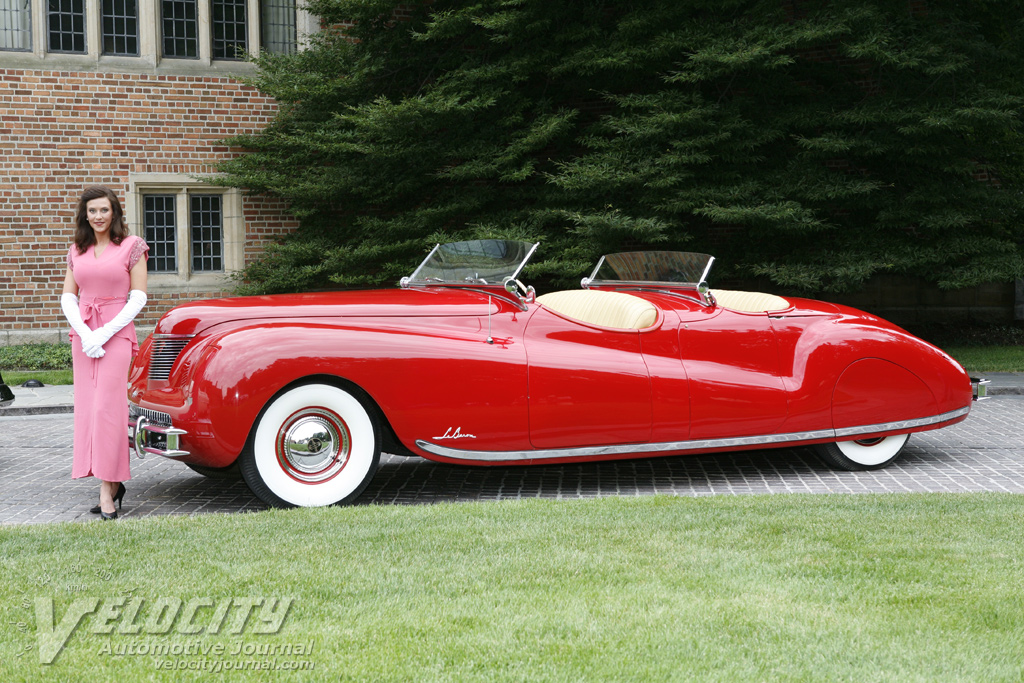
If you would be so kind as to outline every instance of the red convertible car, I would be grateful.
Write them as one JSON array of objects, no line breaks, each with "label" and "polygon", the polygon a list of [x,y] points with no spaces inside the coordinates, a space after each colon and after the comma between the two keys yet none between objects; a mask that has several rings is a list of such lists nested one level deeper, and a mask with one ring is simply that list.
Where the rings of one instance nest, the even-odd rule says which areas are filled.
[{"label": "red convertible car", "polygon": [[352,501],[372,479],[382,451],[468,465],[559,463],[802,445],[811,445],[828,464],[845,470],[883,467],[898,457],[910,434],[964,421],[980,388],[950,356],[880,318],[839,305],[759,293],[710,289],[706,282],[714,259],[708,255],[676,252],[637,252],[606,255],[579,289],[537,295],[516,278],[538,245],[500,239],[438,245],[399,289],[230,298],[184,304],[166,313],[142,348],[129,376],[130,438],[138,455],[155,454],[179,460],[210,477],[238,470],[258,498],[276,506],[318,506]]}]

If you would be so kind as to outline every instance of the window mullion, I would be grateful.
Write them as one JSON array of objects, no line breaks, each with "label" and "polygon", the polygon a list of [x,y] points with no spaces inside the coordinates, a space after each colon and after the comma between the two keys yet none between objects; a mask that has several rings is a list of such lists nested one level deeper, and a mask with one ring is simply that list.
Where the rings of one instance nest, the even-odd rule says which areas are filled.
[{"label": "window mullion", "polygon": [[33,52],[37,58],[45,58],[47,51],[47,36],[48,24],[46,6],[45,0],[32,3],[32,36]]},{"label": "window mullion", "polygon": [[296,10],[296,47],[306,44],[311,36],[319,30],[320,23],[318,18],[311,14],[302,6],[297,3]]},{"label": "window mullion", "polygon": [[86,53],[89,57],[97,60],[102,52],[101,23],[101,0],[85,0],[86,20]]},{"label": "window mullion", "polygon": [[205,65],[212,65],[212,41],[211,18],[211,4],[210,0],[200,0],[198,1],[199,49],[200,61]]},{"label": "window mullion", "polygon": [[161,13],[159,0],[139,0],[138,7],[139,26],[138,30],[139,44],[139,56],[147,62],[155,66],[161,58],[160,52],[157,48],[158,42],[161,38]]},{"label": "window mullion", "polygon": [[191,217],[191,210],[188,192],[179,190],[176,197],[177,240],[178,252],[178,275],[183,279],[188,279],[192,273]]},{"label": "window mullion", "polygon": [[249,0],[246,7],[247,21],[247,52],[251,55],[257,55],[261,47],[261,37],[260,33],[261,27],[260,8],[260,4],[259,0]]}]

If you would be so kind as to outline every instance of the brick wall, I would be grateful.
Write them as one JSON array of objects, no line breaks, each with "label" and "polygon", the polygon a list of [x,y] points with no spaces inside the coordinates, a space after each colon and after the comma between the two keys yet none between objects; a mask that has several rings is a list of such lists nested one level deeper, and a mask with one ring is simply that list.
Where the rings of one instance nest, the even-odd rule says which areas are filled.
[{"label": "brick wall", "polygon": [[[58,304],[65,271],[65,257],[74,235],[72,223],[77,199],[84,185],[105,184],[113,189],[124,204],[130,173],[208,174],[215,162],[234,154],[221,141],[228,137],[264,129],[276,113],[276,103],[252,88],[227,77],[0,69],[0,344],[61,340],[67,328]],[[281,204],[267,199],[244,198],[246,263],[267,243],[296,227]],[[141,326],[152,325],[163,311],[181,301],[215,294],[183,291],[157,294],[143,313]],[[130,225],[133,234],[140,234],[140,226]]]}]

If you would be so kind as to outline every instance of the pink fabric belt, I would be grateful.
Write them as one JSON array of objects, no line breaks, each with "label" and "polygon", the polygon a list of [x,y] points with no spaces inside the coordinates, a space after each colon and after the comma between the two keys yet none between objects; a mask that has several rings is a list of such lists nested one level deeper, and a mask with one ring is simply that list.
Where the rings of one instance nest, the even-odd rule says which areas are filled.
[{"label": "pink fabric belt", "polygon": [[[84,297],[80,299],[80,310],[84,321],[90,329],[96,329],[103,324],[100,312],[102,307],[119,304],[122,308],[128,299],[125,297]],[[97,366],[99,359],[90,359],[90,378],[95,381]],[[95,319],[94,325],[89,322]]]},{"label": "pink fabric belt", "polygon": [[[94,317],[99,321],[99,312],[102,307],[114,304],[119,304],[123,307],[127,300],[127,297],[94,297],[84,298],[80,299],[80,308],[83,317],[83,321],[88,324]],[[91,329],[96,329],[90,325],[89,325]]]}]

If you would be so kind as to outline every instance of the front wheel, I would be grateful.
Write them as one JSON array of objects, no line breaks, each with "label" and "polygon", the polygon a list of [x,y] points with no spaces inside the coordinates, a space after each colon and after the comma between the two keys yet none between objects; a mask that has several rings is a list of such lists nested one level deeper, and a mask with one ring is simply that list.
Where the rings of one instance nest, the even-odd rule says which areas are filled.
[{"label": "front wheel", "polygon": [[898,458],[909,438],[909,433],[887,437],[820,444],[813,446],[817,454],[826,464],[838,469],[853,471],[878,469],[886,466]]},{"label": "front wheel", "polygon": [[244,451],[239,459],[242,476],[255,495],[268,504],[276,507],[321,506],[346,503],[356,498],[369,483],[379,464],[381,438],[377,422],[361,401],[349,391],[330,385],[308,384],[288,390],[270,402],[260,415]]}]

